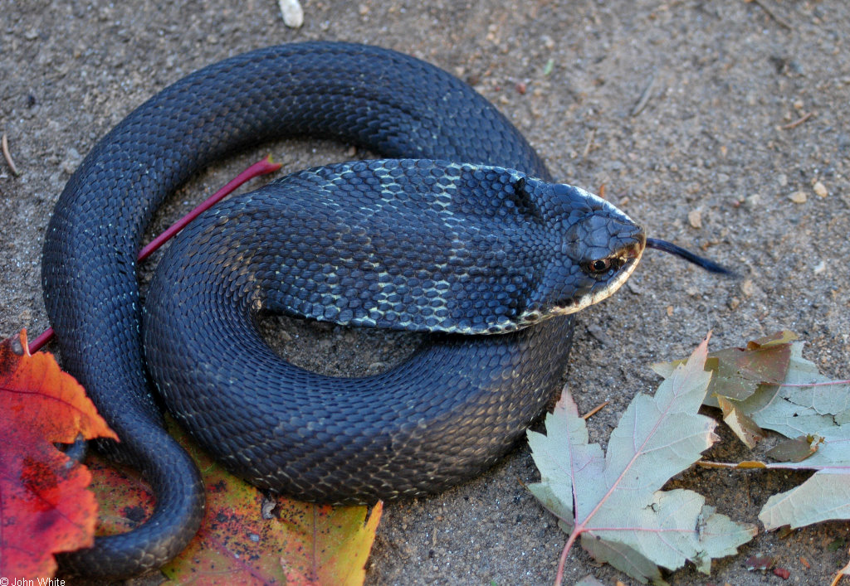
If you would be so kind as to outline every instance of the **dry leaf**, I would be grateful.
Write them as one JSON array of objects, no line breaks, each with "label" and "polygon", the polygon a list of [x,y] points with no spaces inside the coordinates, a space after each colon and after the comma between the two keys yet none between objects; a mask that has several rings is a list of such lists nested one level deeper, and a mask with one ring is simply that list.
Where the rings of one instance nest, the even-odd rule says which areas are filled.
[{"label": "dry leaf", "polygon": [[72,443],[80,435],[87,439],[98,437],[116,438],[85,394],[84,390],[71,376],[61,372],[53,356],[45,353],[29,355],[26,334],[23,330],[20,335],[0,342],[0,436],[5,441],[0,456],[0,517],[2,524],[0,535],[0,576],[11,576],[26,580],[50,578],[58,568],[52,554],[92,546],[98,507],[93,494],[87,489],[92,477],[86,468],[73,462],[55,447],[53,442]]},{"label": "dry leaf", "polygon": [[606,456],[598,444],[589,444],[586,424],[566,389],[554,412],[546,417],[546,435],[528,432],[534,460],[541,472],[542,482],[528,486],[534,495],[561,520],[559,524],[570,536],[568,546],[580,535],[583,547],[599,560],[613,565],[641,582],[661,580],[658,565],[675,570],[691,560],[702,572],[708,572],[712,558],[729,555],[755,535],[755,526],[736,523],[705,505],[702,495],[687,490],[659,491],[669,478],[691,466],[715,440],[713,419],[697,414],[712,376],[704,370],[707,348],[707,338],[687,363],[675,369],[659,388],[654,398],[637,394],[610,438]]}]

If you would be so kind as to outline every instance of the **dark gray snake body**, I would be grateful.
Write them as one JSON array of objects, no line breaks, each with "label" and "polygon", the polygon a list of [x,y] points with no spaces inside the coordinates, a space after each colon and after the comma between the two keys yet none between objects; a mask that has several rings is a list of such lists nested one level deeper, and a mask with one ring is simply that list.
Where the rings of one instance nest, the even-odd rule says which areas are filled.
[{"label": "dark gray snake body", "polygon": [[[386,276],[370,282],[363,272],[377,261],[345,254],[324,279],[322,295],[314,295],[323,260],[303,260],[332,229],[330,216],[303,217],[301,231],[310,239],[293,258],[290,237],[276,237],[273,192],[283,186],[300,190],[324,172],[296,174],[249,197],[269,209],[240,228],[216,209],[179,239],[158,272],[175,274],[184,292],[173,292],[158,276],[144,320],[150,365],[171,410],[225,465],[260,486],[325,502],[369,502],[432,493],[475,475],[498,460],[543,409],[556,386],[570,350],[573,317],[560,316],[515,332],[489,336],[435,335],[399,368],[364,379],[334,379],[303,371],[278,360],[250,326],[259,311],[276,310],[344,322],[397,327],[435,331],[481,331],[469,304],[459,309],[438,279],[410,272],[406,285]],[[159,503],[152,519],[130,534],[99,539],[94,548],[67,555],[63,562],[91,575],[121,576],[157,567],[180,551],[199,526],[204,500],[201,478],[186,454],[166,433],[147,377],[140,330],[142,317],[134,261],[144,229],[161,201],[200,168],[238,148],[279,137],[304,136],[331,138],[368,148],[385,156],[464,162],[473,188],[492,181],[505,186],[504,205],[534,220],[544,213],[528,193],[545,189],[550,178],[544,164],[515,128],[485,100],[451,75],[413,58],[374,47],[329,43],[307,43],[258,50],[209,66],[168,87],[132,113],[95,147],[66,186],[48,228],[43,261],[45,300],[66,368],[80,380],[122,442],[112,450],[118,458],[141,469],[153,486]],[[477,295],[478,306],[494,308],[499,331],[511,330],[514,317],[526,325],[540,318],[532,294],[517,296],[522,277],[503,274],[497,303],[471,275],[460,299]],[[382,169],[407,163],[384,162],[337,169],[324,178],[324,189],[346,173],[366,173],[358,181],[380,186]],[[588,239],[605,249],[605,227],[592,221],[561,245],[568,252]],[[196,312],[162,312],[160,299],[174,294]],[[432,309],[405,314],[402,301],[419,289],[418,308],[434,300]],[[416,229],[407,234],[414,250],[424,248],[433,231]],[[288,253],[258,255],[261,242],[282,242]],[[215,255],[196,252],[197,242],[213,239],[219,243]],[[245,197],[221,209],[250,216]],[[353,299],[362,286],[378,291],[377,300]],[[489,197],[484,191],[455,207],[473,208]],[[344,247],[362,238],[358,231],[341,231]],[[306,272],[274,277],[288,263]],[[210,273],[223,273],[218,285],[205,284]],[[625,221],[625,239],[638,238]],[[445,265],[465,255],[447,253]],[[593,286],[576,276],[588,296]],[[563,227],[578,222],[568,211]],[[587,216],[601,214],[596,200]],[[229,359],[235,350],[251,360]],[[626,256],[639,257],[642,242]],[[547,279],[545,270],[529,279]],[[458,165],[436,163],[455,172]],[[222,305],[232,297],[238,308]],[[559,195],[583,199],[580,192]]]}]

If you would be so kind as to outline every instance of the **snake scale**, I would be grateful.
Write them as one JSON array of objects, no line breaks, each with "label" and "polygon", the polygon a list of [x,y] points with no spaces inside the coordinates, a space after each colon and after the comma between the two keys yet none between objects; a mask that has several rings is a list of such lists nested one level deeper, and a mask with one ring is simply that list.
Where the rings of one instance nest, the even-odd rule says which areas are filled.
[{"label": "snake scale", "polygon": [[[93,576],[122,577],[158,567],[179,552],[198,529],[204,506],[203,482],[189,457],[166,433],[148,366],[170,410],[224,465],[259,486],[320,502],[366,502],[430,494],[473,476],[495,463],[544,409],[565,366],[572,339],[573,317],[567,314],[612,292],[635,266],[644,246],[643,232],[613,207],[578,189],[555,185],[542,161],[512,124],[469,86],[434,66],[390,50],[354,44],[315,42],[266,48],[230,58],[185,77],[142,104],[97,144],[68,182],[48,226],[43,258],[44,297],[66,369],[80,381],[122,442],[104,446],[117,460],[138,468],[151,483],[158,503],[151,519],[130,533],[97,539],[93,548],[63,555],[63,567]],[[212,210],[178,237],[163,261],[142,312],[134,260],[145,229],[161,201],[200,169],[234,151],[272,139],[303,136],[333,139],[400,160],[353,163],[298,173]],[[352,380],[320,376],[284,363],[265,346],[253,325],[257,316],[268,310],[339,322],[435,332],[408,361],[382,374]],[[342,252],[333,257],[316,252],[333,240]],[[412,227],[398,229],[394,213],[412,219]],[[391,211],[401,199],[415,207]],[[214,252],[200,253],[200,243],[211,245]],[[146,368],[143,334],[149,344]]]}]

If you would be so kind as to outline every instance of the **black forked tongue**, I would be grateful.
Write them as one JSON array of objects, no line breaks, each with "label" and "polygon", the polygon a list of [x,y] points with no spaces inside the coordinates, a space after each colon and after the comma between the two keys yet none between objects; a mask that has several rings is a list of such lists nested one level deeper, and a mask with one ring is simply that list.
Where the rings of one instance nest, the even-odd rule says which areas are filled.
[{"label": "black forked tongue", "polygon": [[703,269],[711,273],[734,277],[738,276],[736,273],[712,261],[697,255],[685,249],[666,241],[652,238],[646,238],[646,248],[651,248],[670,253],[698,266]]}]

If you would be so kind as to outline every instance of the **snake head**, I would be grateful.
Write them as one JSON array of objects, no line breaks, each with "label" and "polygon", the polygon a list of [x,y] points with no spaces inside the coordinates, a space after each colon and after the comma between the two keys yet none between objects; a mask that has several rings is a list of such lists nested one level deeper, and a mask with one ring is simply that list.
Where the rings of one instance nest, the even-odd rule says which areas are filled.
[{"label": "snake head", "polygon": [[636,267],[646,246],[645,231],[619,209],[602,199],[579,188],[567,185],[554,184],[549,186],[553,191],[543,212],[560,245],[547,262],[541,279],[526,312],[528,322],[544,317],[577,312],[610,296],[626,281]]}]

